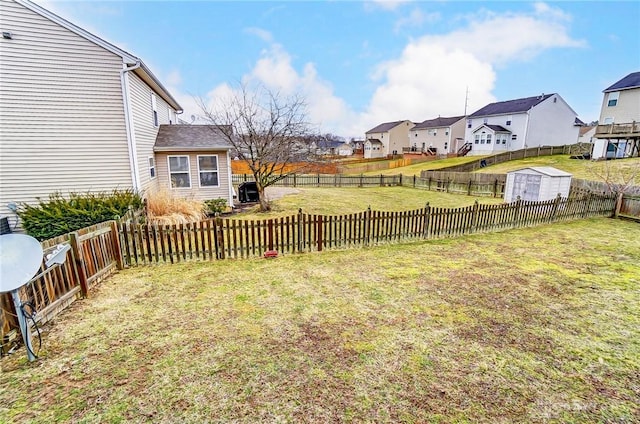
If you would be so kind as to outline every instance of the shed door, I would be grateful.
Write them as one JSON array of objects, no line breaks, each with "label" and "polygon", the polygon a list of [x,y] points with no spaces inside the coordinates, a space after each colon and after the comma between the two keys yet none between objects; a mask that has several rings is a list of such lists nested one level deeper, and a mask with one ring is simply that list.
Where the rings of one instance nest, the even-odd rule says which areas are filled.
[{"label": "shed door", "polygon": [[516,200],[519,195],[522,200],[531,201],[535,201],[539,199],[539,195],[542,177],[541,175],[523,174],[515,174],[512,195],[512,200]]}]

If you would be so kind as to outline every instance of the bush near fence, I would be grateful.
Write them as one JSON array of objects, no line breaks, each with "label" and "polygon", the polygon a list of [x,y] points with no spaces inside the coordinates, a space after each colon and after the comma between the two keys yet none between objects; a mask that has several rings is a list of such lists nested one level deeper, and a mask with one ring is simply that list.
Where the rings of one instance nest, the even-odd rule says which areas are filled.
[{"label": "bush near fence", "polygon": [[[69,243],[71,247],[64,265],[46,270],[42,266],[43,275],[31,281],[20,290],[21,299],[32,301],[38,312],[37,321],[42,324],[54,317],[77,298],[88,296],[97,283],[117,270],[127,267],[167,262],[172,263],[184,261],[259,257],[269,250],[277,250],[283,254],[323,251],[329,249],[359,248],[384,243],[454,237],[481,232],[489,232],[597,216],[611,216],[615,206],[615,195],[587,194],[579,197],[559,198],[544,202],[519,202],[497,205],[475,205],[464,208],[438,208],[427,206],[418,210],[399,212],[365,211],[354,214],[329,216],[299,213],[287,217],[259,220],[224,219],[218,218],[192,224],[170,225],[145,225],[123,220],[119,222],[110,221],[42,242],[45,253],[60,243]],[[1,336],[18,327],[10,294],[2,294],[0,298],[2,309],[0,331]],[[629,204],[640,212],[640,198],[632,197]],[[396,183],[404,180],[396,176]]]}]

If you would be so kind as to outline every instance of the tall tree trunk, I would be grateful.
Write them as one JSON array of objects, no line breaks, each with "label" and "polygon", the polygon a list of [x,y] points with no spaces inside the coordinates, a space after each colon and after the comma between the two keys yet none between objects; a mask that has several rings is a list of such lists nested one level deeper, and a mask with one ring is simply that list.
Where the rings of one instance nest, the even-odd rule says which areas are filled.
[{"label": "tall tree trunk", "polygon": [[265,194],[265,188],[260,185],[257,186],[258,190],[260,206],[260,211],[262,212],[266,212],[271,210],[271,207],[269,202]]}]

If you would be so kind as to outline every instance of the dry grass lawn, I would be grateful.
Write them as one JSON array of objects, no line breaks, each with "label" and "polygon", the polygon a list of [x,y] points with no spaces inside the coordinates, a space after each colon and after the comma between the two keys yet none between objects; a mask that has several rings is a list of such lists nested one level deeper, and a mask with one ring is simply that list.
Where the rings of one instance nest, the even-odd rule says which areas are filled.
[{"label": "dry grass lawn", "polygon": [[282,257],[272,260],[225,261],[152,266],[125,270],[106,281],[89,298],[77,302],[45,329],[41,359],[28,364],[23,350],[0,361],[0,422],[80,422],[84,423],[155,422],[201,423],[206,422],[471,422],[628,423],[640,421],[640,225],[602,218],[456,239]]}]

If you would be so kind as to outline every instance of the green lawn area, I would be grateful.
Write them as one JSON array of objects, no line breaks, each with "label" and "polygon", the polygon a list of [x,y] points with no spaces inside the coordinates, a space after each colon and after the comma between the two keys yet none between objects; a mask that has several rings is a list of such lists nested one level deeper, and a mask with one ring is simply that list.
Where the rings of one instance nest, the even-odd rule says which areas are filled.
[{"label": "green lawn area", "polygon": [[437,170],[445,167],[457,165],[478,160],[485,156],[465,156],[467,157],[462,157],[443,159],[419,163],[403,167],[374,171],[363,173],[363,175],[395,175],[399,174],[408,175],[420,175],[421,171],[426,170]]},{"label": "green lawn area", "polygon": [[[233,218],[254,219],[263,219],[291,215],[297,213],[300,207],[305,213],[331,215],[336,215],[362,212],[370,206],[372,210],[385,211],[398,211],[413,210],[424,207],[428,201],[432,207],[447,207],[452,208],[470,206],[477,200],[482,204],[496,204],[504,202],[502,198],[478,197],[450,194],[406,187],[372,187],[360,188],[355,187],[351,188],[296,188],[297,193],[287,195],[272,202],[272,211],[267,213],[257,213],[257,207],[252,211],[232,216]],[[267,188],[267,196],[272,191]]]},{"label": "green lawn area", "polygon": [[100,284],[88,299],[77,301],[45,328],[40,360],[29,365],[23,350],[0,361],[0,422],[80,422],[84,423],[157,422],[201,423],[206,422],[419,422],[554,423],[637,422],[640,412],[640,227],[636,223],[601,218],[462,238],[263,259],[158,265],[124,270]]},{"label": "green lawn area", "polygon": [[576,178],[599,181],[607,168],[614,173],[622,172],[627,173],[640,170],[640,158],[636,158],[622,159],[610,161],[595,161],[571,159],[569,155],[554,155],[552,156],[543,156],[511,161],[489,166],[476,171],[482,173],[492,173],[503,174],[515,170],[527,167],[536,166],[551,166],[570,173]]}]

